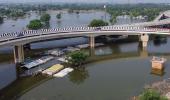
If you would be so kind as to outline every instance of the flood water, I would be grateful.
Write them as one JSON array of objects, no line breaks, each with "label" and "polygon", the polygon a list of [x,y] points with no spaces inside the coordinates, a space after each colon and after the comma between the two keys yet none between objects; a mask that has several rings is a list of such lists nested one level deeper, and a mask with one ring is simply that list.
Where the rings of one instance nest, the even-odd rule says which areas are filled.
[{"label": "flood water", "polygon": [[[12,98],[15,98],[19,100],[129,100],[132,96],[137,95],[143,90],[144,86],[155,81],[161,80],[169,78],[170,62],[169,64],[170,56],[170,38],[167,38],[167,41],[162,43],[158,44],[150,40],[149,42],[147,50],[142,50],[139,46],[139,42],[125,43],[111,43],[103,46],[93,49],[94,55],[89,56],[94,62],[85,65],[81,68],[76,69],[63,78],[54,78],[43,76],[31,76],[21,77],[22,71],[18,66],[13,63],[12,47],[0,48],[0,100],[8,100]],[[49,11],[52,17],[50,24],[51,28],[59,27],[74,26],[86,26],[92,19],[97,18],[102,19],[105,13],[100,11],[94,12],[87,12],[78,14],[70,14],[63,12],[62,22],[58,23],[56,17],[57,12],[53,11]],[[26,52],[26,59],[34,59],[41,56],[43,52],[51,48],[64,47],[69,45],[73,45],[87,43],[89,39],[81,37],[83,38],[75,38],[62,40],[58,40],[38,43],[31,44],[31,51]],[[39,18],[38,14],[32,13],[30,17],[28,15],[25,19],[11,20],[6,20],[4,24],[0,25],[0,32],[6,32],[19,31],[24,29],[24,26],[26,26],[30,19]],[[166,56],[167,60],[165,71],[160,75],[152,74],[151,69],[150,60],[153,55]],[[54,60],[38,67],[49,67],[58,62]],[[85,52],[91,52],[91,49],[86,49]],[[34,71],[39,68],[34,68],[29,71]],[[109,19],[109,15],[107,15],[107,19]],[[15,24],[15,26],[11,25]]]}]

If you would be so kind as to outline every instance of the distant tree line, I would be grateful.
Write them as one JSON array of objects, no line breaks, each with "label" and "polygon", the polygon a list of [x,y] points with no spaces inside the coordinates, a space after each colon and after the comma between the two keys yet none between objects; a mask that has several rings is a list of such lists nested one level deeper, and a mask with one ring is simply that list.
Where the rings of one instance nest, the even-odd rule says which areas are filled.
[{"label": "distant tree line", "polygon": [[111,16],[110,22],[113,22],[113,24],[116,20],[117,16],[126,15],[128,15],[132,17],[142,16],[146,16],[148,21],[154,20],[153,19],[157,16],[158,16],[161,11],[165,11],[170,9],[170,5],[160,4],[135,4],[131,5],[125,4],[123,5],[108,5],[107,7],[107,11]]},{"label": "distant tree line", "polygon": [[[74,4],[0,4],[0,15],[4,15],[13,17],[17,17],[22,16],[26,14],[26,12],[31,11],[40,11],[55,10],[68,9],[68,12],[71,13],[76,12],[74,13],[79,13],[79,10],[104,10],[103,5],[105,4],[76,4],[72,3]],[[118,4],[114,5],[110,4],[107,4],[107,8],[106,8],[108,13],[111,14],[111,18],[110,22],[115,22],[116,15],[117,16],[127,14],[127,15],[134,16],[134,17],[137,16],[141,15],[144,16],[148,16],[148,19],[149,21],[154,19],[159,13],[161,11],[169,10],[170,9],[170,5],[164,4],[130,4],[132,5],[126,4]]]}]

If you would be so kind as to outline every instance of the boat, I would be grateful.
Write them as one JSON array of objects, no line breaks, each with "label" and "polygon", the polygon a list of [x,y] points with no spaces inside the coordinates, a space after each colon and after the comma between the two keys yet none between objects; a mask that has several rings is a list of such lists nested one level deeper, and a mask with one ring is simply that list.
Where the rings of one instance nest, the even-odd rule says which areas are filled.
[{"label": "boat", "polygon": [[65,52],[70,52],[79,51],[81,49],[74,47],[68,47],[62,50]]},{"label": "boat", "polygon": [[55,56],[60,56],[64,54],[64,52],[58,49],[53,49],[55,50],[51,50],[47,51],[47,54]]},{"label": "boat", "polygon": [[89,46],[89,44],[83,44],[81,45],[77,45],[77,47],[81,49],[88,48]]},{"label": "boat", "polygon": [[66,63],[68,62],[68,61],[65,56],[61,57],[56,60]]},{"label": "boat", "polygon": [[[89,44],[81,44],[83,45],[78,45],[75,47],[82,49],[88,48],[89,46]],[[95,47],[103,46],[105,44],[101,43],[95,43]]]},{"label": "boat", "polygon": [[164,69],[164,64],[166,61],[166,59],[162,57],[156,57],[154,55],[151,61],[153,70],[154,69],[156,69],[160,70]]},{"label": "boat", "polygon": [[56,64],[51,67],[43,71],[42,70],[42,74],[52,75],[56,73],[57,72],[58,72],[64,68],[64,66],[60,64]]},{"label": "boat", "polygon": [[41,58],[26,64],[20,67],[23,67],[29,69],[30,69],[37,66],[45,63],[55,58],[52,56],[43,56],[45,57],[41,57]]},{"label": "boat", "polygon": [[66,75],[74,70],[73,68],[66,68],[57,73],[52,76],[56,77],[62,77],[66,76]]}]

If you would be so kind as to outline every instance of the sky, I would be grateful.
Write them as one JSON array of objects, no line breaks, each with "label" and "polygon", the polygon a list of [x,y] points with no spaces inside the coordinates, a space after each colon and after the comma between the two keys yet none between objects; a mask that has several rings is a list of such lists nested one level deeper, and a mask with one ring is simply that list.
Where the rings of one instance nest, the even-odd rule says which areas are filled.
[{"label": "sky", "polygon": [[170,0],[4,0],[0,0],[0,3],[20,3],[35,2],[39,2],[43,3],[41,2],[48,3],[60,2],[69,3],[76,3],[74,2],[81,3],[116,3],[114,4],[120,3],[118,4],[123,3],[128,3],[128,1],[130,1],[130,3],[170,3]]}]

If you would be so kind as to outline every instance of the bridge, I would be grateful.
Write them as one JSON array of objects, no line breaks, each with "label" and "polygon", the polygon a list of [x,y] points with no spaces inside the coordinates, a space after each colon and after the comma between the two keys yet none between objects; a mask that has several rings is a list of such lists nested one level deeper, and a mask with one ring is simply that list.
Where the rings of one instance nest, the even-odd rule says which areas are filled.
[{"label": "bridge", "polygon": [[[30,30],[19,32],[8,33],[4,33],[0,35],[0,46],[13,46],[14,48],[14,58],[16,63],[20,63],[24,61],[24,45],[29,44],[35,42],[46,40],[63,38],[80,37],[84,36],[89,37],[89,44],[91,48],[94,48],[95,46],[95,38],[96,36],[105,35],[137,35],[141,38],[138,39],[142,42],[143,49],[147,47],[147,43],[149,39],[149,35],[152,34],[163,34],[170,35],[170,29],[169,29],[162,27],[161,26],[169,25],[170,24],[170,20],[169,18],[167,19],[157,21],[147,22],[131,24],[123,25],[117,25],[98,27],[74,27],[62,28],[48,29],[34,30]],[[156,26],[159,26],[161,27],[157,28],[153,28]]]}]

